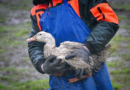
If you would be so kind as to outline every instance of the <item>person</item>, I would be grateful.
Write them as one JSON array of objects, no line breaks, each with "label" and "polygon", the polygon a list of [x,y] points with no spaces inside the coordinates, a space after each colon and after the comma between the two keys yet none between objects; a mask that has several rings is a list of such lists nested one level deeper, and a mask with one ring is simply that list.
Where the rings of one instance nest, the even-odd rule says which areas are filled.
[{"label": "person", "polygon": [[[32,30],[30,36],[31,37],[32,37],[41,31],[45,31],[51,33],[54,37],[56,40],[56,46],[59,46],[61,42],[66,41],[74,41],[79,42],[85,44],[82,48],[77,50],[70,54],[69,54],[64,58],[69,59],[70,59],[74,57],[79,57],[83,58],[83,60],[87,62],[88,60],[89,55],[93,54],[97,54],[105,48],[105,47],[112,38],[116,33],[119,27],[119,24],[117,16],[109,5],[107,1],[108,0],[33,0],[33,4],[35,5],[31,10]],[[45,59],[44,57],[43,50],[44,43],[32,41],[28,43],[28,48],[29,56],[36,70],[43,74],[45,73],[49,74],[49,86],[50,84],[49,90],[113,90],[109,75],[107,68],[106,63],[102,63],[101,69],[97,72],[94,72],[92,76],[88,78],[83,79],[73,83],[68,83],[68,79],[75,78],[75,77],[79,79],[83,76],[84,72],[83,70],[79,69],[74,70],[70,70],[70,66],[65,63],[60,64],[61,60],[62,59],[59,59],[55,60],[57,56],[51,56]]]}]

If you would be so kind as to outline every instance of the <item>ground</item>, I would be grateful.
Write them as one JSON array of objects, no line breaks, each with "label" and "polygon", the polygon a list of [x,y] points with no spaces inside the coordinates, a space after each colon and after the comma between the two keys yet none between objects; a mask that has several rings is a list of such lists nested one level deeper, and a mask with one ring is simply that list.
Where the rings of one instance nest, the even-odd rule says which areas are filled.
[{"label": "ground", "polygon": [[[0,90],[27,90],[25,89],[32,90],[45,90],[49,87],[48,84],[48,75],[43,75],[37,72],[34,68],[28,56],[28,53],[27,48],[28,48],[26,40],[29,36],[31,29],[30,13],[30,9],[33,7],[32,2],[32,0],[10,0],[8,3],[8,0],[0,0]],[[108,1],[117,15],[119,19],[120,23],[120,28],[119,30],[112,40],[109,42],[112,46],[112,47],[109,52],[113,52],[109,58],[107,60],[108,69],[110,74],[111,79],[114,90],[130,90],[130,72],[129,68],[130,64],[130,54],[129,56],[130,50],[130,25],[129,27],[130,21],[130,9],[129,4],[130,4],[129,0],[108,0]]]}]

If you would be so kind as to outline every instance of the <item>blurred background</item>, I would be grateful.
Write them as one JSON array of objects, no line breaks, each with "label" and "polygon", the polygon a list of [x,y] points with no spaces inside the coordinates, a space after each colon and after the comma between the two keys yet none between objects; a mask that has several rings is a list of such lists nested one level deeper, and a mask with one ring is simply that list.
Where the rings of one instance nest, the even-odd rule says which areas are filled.
[{"label": "blurred background", "polygon": [[[33,6],[32,4],[32,0],[0,0],[0,90],[47,90],[49,86],[48,83],[48,75],[43,75],[37,72],[34,68],[28,56],[28,49],[27,42],[25,41],[29,36],[31,29],[32,29],[31,24],[30,15],[30,11]],[[109,50],[114,52],[111,55],[107,60],[107,64],[109,71],[112,83],[114,90],[130,90],[130,1],[128,0],[108,0],[109,3],[117,15],[119,19],[120,24],[120,28],[116,35],[115,36],[110,42],[112,46],[111,50]]]}]

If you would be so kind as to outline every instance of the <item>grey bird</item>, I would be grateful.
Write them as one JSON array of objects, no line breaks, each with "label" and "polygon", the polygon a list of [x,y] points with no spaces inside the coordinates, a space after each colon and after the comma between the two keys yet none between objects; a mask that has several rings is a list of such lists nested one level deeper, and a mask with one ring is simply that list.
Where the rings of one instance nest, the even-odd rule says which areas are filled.
[{"label": "grey bird", "polygon": [[93,75],[91,74],[95,71],[101,70],[100,69],[102,62],[105,62],[106,60],[106,51],[109,47],[110,49],[110,45],[109,44],[106,48],[96,55],[93,54],[89,56],[89,59],[87,63],[86,62],[81,59],[83,58],[75,57],[73,58],[68,60],[64,59],[66,58],[64,57],[70,53],[74,52],[77,49],[79,49],[84,46],[83,45],[82,43],[74,42],[66,41],[61,43],[59,47],[56,47],[56,42],[53,36],[49,33],[42,31],[38,33],[34,36],[26,40],[27,41],[36,41],[43,42],[45,43],[43,53],[45,58],[50,57],[48,56],[54,55],[58,58],[56,59],[62,59],[62,62],[66,62],[73,68],[71,69],[75,69],[75,70],[79,68],[84,70],[84,72],[88,75]]}]

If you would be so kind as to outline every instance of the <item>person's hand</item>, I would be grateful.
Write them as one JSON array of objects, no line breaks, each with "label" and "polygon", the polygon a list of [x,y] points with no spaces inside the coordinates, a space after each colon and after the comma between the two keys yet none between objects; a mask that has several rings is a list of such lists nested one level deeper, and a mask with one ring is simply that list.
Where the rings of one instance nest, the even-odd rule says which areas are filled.
[{"label": "person's hand", "polygon": [[[64,58],[69,59],[76,57],[78,57],[82,58],[82,60],[86,62],[86,64],[89,58],[90,53],[87,48],[87,46],[86,48],[85,46],[77,50],[70,54],[69,54]],[[80,79],[84,72],[84,70],[80,68],[79,68],[75,70],[77,71],[76,72],[75,77],[79,79]]]},{"label": "person's hand", "polygon": [[[54,75],[59,73],[60,74],[66,71],[66,70],[69,70],[70,66],[67,63],[63,63],[61,64],[61,59],[56,59],[56,57],[55,56],[51,56],[47,58],[44,64],[43,64],[43,69],[45,73],[47,73],[47,74],[52,74],[52,75],[54,74]],[[56,60],[55,60],[56,59]]]}]

